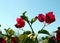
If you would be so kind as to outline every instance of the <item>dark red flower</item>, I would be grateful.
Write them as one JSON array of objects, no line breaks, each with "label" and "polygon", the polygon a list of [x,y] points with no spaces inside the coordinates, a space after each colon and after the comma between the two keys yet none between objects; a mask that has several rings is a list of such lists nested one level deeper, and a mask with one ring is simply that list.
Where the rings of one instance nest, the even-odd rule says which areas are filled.
[{"label": "dark red flower", "polygon": [[6,43],[6,40],[2,38],[0,38],[0,43]]},{"label": "dark red flower", "polygon": [[56,36],[57,41],[60,41],[60,27],[58,27],[58,30]]},{"label": "dark red flower", "polygon": [[11,38],[11,43],[18,43],[16,38],[14,37]]},{"label": "dark red flower", "polygon": [[21,16],[20,18],[18,18],[16,19],[17,23],[15,25],[16,28],[21,28],[25,26],[25,22],[22,18]]},{"label": "dark red flower", "polygon": [[46,17],[45,22],[49,24],[55,21],[55,14],[54,16],[53,12],[48,12],[46,15]]},{"label": "dark red flower", "polygon": [[45,18],[46,17],[42,14],[40,14],[38,15],[38,19],[40,22],[44,22]]},{"label": "dark red flower", "polygon": [[56,39],[55,36],[53,36],[49,38],[48,43],[56,43]]}]

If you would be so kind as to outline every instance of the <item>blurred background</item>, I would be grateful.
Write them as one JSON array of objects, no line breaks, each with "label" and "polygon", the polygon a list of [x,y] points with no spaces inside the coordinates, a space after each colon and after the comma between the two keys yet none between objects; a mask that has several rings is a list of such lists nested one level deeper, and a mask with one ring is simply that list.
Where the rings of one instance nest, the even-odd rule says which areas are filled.
[{"label": "blurred background", "polygon": [[[0,0],[0,24],[3,26],[0,28],[0,32],[1,30],[4,34],[4,28],[9,28],[9,27],[13,29],[15,31],[16,31],[17,34],[18,30],[20,33],[21,34],[22,33],[21,29],[20,32],[19,29],[15,28],[15,26],[14,26],[16,23],[16,18],[20,16],[20,14],[21,16],[23,12],[26,11],[27,11],[26,15],[28,16],[30,20],[34,17],[37,16],[38,16],[39,13],[43,13],[44,15],[48,12],[53,11],[56,17],[56,21],[44,28],[45,29],[49,31],[51,33],[56,30],[58,29],[56,28],[60,26],[60,7],[59,3],[60,5],[60,0]],[[43,28],[43,23],[42,23],[37,20],[32,26],[36,34],[37,34],[38,30],[41,30],[42,26]],[[26,30],[30,30],[30,28],[28,24],[26,23],[25,27],[22,29]]]}]

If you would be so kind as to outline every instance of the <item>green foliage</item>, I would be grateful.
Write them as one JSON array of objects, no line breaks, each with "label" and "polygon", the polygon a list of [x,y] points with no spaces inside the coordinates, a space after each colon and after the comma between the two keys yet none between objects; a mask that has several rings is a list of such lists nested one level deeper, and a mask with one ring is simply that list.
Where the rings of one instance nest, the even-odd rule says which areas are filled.
[{"label": "green foliage", "polygon": [[[33,37],[35,36],[33,35],[32,34],[29,38],[28,35],[29,34],[24,34],[24,33],[19,36],[20,43],[22,42],[23,43],[36,43],[36,39],[35,41]],[[32,37],[31,38],[31,36],[32,36]]]},{"label": "green foliage", "polygon": [[9,31],[8,29],[8,33],[11,35],[14,35],[14,31],[11,29]]},{"label": "green foliage", "polygon": [[36,43],[36,41],[34,41],[34,40],[29,38],[28,36],[24,41],[23,43]]},{"label": "green foliage", "polygon": [[24,11],[22,14],[23,14],[24,17],[25,15],[27,12],[28,11]]},{"label": "green foliage", "polygon": [[24,14],[26,14],[26,10],[25,12],[23,12],[21,17],[28,23],[29,22],[28,17]]},{"label": "green foliage", "polygon": [[21,34],[19,37],[20,42],[22,42],[27,38],[27,34]]},{"label": "green foliage", "polygon": [[0,26],[1,28],[1,23]]},{"label": "green foliage", "polygon": [[0,37],[3,37],[1,30],[0,32]]},{"label": "green foliage", "polygon": [[45,37],[42,37],[42,40],[45,40]]},{"label": "green foliage", "polygon": [[27,34],[27,35],[31,33],[31,31],[26,31],[24,32],[23,33],[23,34]]},{"label": "green foliage", "polygon": [[7,34],[11,36],[14,35],[15,32],[10,28],[6,29],[4,29],[6,33]]},{"label": "green foliage", "polygon": [[1,30],[0,33],[1,34],[2,34]]},{"label": "green foliage", "polygon": [[46,30],[40,30],[38,31],[39,35],[40,33],[50,35],[50,33]]},{"label": "green foliage", "polygon": [[31,24],[32,24],[38,19],[36,17],[31,19]]},{"label": "green foliage", "polygon": [[57,30],[52,33],[57,33],[58,30]]}]

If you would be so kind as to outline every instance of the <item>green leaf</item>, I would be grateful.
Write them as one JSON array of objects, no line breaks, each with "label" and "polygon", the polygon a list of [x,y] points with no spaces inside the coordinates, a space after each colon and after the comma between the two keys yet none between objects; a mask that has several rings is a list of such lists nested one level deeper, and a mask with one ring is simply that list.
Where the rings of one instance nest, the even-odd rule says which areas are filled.
[{"label": "green leaf", "polygon": [[40,33],[50,35],[50,33],[46,30],[40,30],[38,31],[39,35]]},{"label": "green leaf", "polygon": [[14,35],[15,32],[10,28],[6,29],[4,29],[6,33],[6,34],[10,35]]},{"label": "green leaf", "polygon": [[36,17],[31,19],[31,24],[32,24],[38,19]]},{"label": "green leaf", "polygon": [[26,31],[22,34],[27,34],[27,35],[31,33],[31,31]]},{"label": "green leaf", "polygon": [[24,43],[36,43],[35,40],[34,42],[32,38],[31,40],[28,36],[23,42]]},{"label": "green leaf", "polygon": [[9,29],[4,28],[5,31],[8,35],[8,30],[11,28],[7,28]]},{"label": "green leaf", "polygon": [[0,33],[1,34],[2,34],[1,30]]},{"label": "green leaf", "polygon": [[45,39],[49,39],[49,36],[46,36]]},{"label": "green leaf", "polygon": [[14,35],[15,32],[11,29],[8,30],[9,35]]},{"label": "green leaf", "polygon": [[45,37],[42,37],[42,40],[45,40]]},{"label": "green leaf", "polygon": [[19,36],[19,40],[23,42],[27,37],[27,34],[22,34]]},{"label": "green leaf", "polygon": [[21,17],[27,22],[29,22],[28,17],[24,14],[26,14],[26,10],[25,12],[23,12]]},{"label": "green leaf", "polygon": [[1,23],[0,26],[1,28]]},{"label": "green leaf", "polygon": [[28,12],[26,11],[22,13],[23,15],[24,17],[25,15],[25,14]]},{"label": "green leaf", "polygon": [[52,33],[57,33],[58,30],[57,30]]}]

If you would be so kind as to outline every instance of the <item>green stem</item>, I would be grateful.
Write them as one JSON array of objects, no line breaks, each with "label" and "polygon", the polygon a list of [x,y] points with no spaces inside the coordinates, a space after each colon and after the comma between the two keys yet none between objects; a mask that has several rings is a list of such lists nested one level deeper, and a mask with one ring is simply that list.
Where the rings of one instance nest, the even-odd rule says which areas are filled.
[{"label": "green stem", "polygon": [[28,23],[32,31],[32,33],[34,33],[35,34],[32,27],[30,23]]},{"label": "green stem", "polygon": [[[28,23],[32,31],[32,33],[34,33],[35,34],[33,30],[32,25],[29,23]],[[39,43],[37,37],[36,39],[36,43]]]},{"label": "green stem", "polygon": [[47,25],[45,23],[41,30],[43,30]]}]

